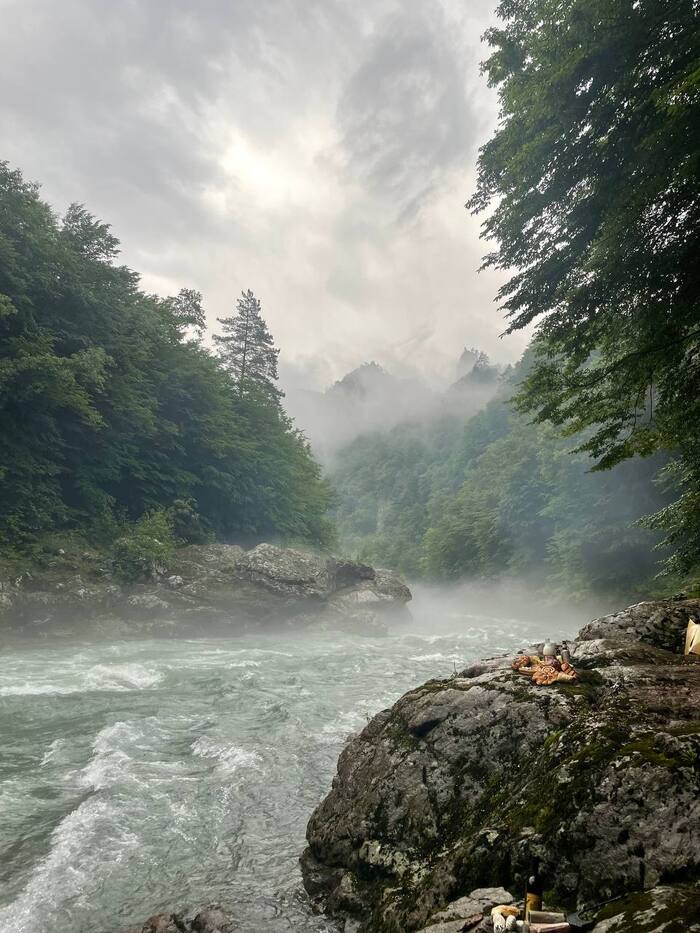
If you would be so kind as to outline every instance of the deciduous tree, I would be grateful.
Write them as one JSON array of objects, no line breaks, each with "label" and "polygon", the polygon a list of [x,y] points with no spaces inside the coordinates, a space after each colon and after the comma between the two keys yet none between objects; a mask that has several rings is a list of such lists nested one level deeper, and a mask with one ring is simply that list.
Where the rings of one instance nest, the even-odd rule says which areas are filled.
[{"label": "deciduous tree", "polygon": [[700,9],[694,0],[503,0],[498,9],[502,24],[486,33],[493,52],[484,67],[490,84],[499,89],[500,117],[495,135],[481,150],[477,193],[469,203],[474,212],[492,208],[484,223],[485,234],[497,243],[484,264],[513,272],[499,294],[512,331],[536,324],[536,357],[518,398],[521,408],[572,432],[587,431],[583,446],[603,469],[629,457],[668,448],[681,458],[674,470],[682,488],[679,501],[656,519],[670,528],[673,542],[685,544],[677,552],[676,567],[686,571],[700,560],[700,57]]}]

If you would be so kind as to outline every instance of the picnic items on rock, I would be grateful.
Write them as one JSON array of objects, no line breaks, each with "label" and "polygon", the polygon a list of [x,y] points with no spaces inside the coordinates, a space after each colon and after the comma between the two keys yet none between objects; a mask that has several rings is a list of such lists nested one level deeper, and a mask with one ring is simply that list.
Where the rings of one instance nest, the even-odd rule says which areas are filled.
[{"label": "picnic items on rock", "polygon": [[530,871],[527,878],[524,901],[524,919],[529,922],[531,918],[530,914],[534,911],[542,910],[543,900],[544,883],[540,871],[540,860],[537,856],[531,859]]},{"label": "picnic items on rock", "polygon": [[504,933],[504,931],[512,931],[517,929],[517,925],[518,917],[520,912],[518,908],[510,905],[496,905],[491,911],[494,933]]},{"label": "picnic items on rock", "polygon": [[514,659],[511,666],[516,673],[530,677],[534,684],[548,686],[557,682],[570,683],[576,681],[578,676],[576,670],[571,664],[568,650],[564,649],[560,652],[558,646],[548,641],[542,648],[542,655],[521,655]]}]

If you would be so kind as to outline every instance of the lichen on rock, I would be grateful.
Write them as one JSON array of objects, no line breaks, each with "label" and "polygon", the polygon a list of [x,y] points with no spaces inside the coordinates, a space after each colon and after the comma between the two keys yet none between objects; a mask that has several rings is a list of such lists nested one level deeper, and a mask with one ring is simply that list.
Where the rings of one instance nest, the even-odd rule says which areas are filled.
[{"label": "lichen on rock", "polygon": [[[644,603],[590,624],[570,646],[580,681],[540,688],[514,673],[506,656],[474,664],[447,681],[432,681],[405,695],[390,709],[378,714],[342,752],[331,791],[310,819],[302,868],[308,892],[335,915],[355,917],[362,931],[409,931],[423,928],[451,902],[478,888],[502,885],[513,892],[522,890],[531,857],[540,857],[550,904],[578,910],[671,881],[695,881],[700,875],[700,660],[680,655],[685,624],[699,612],[699,600]],[[352,889],[352,899],[338,897],[339,891]]]}]

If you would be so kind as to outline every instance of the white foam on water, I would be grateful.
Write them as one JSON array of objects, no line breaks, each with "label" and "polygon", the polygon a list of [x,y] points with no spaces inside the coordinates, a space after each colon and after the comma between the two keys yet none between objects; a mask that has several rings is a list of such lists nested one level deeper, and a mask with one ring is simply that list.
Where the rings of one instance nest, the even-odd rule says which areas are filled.
[{"label": "white foam on water", "polygon": [[344,712],[329,722],[323,725],[320,732],[315,734],[314,738],[323,745],[334,745],[344,740],[350,735],[366,725],[369,707],[363,705]]},{"label": "white foam on water", "polygon": [[119,721],[105,728],[97,734],[93,743],[93,758],[78,772],[77,781],[80,786],[102,790],[112,786],[116,783],[135,778],[133,771],[134,760],[121,746],[125,744],[132,745],[143,736],[143,731],[133,723]]},{"label": "white foam on water", "polygon": [[263,761],[257,752],[245,749],[237,745],[215,740],[208,736],[201,736],[192,743],[191,748],[194,755],[203,758],[215,760],[224,766],[226,770],[232,773],[242,768],[258,768]]},{"label": "white foam on water", "polygon": [[150,688],[161,682],[163,678],[162,673],[148,668],[142,664],[134,662],[118,664],[99,664],[89,670],[86,675],[85,682],[91,689],[119,691]]},{"label": "white foam on water", "polygon": [[37,933],[53,929],[50,918],[68,902],[77,898],[89,905],[91,891],[101,885],[105,880],[99,878],[99,863],[112,866],[122,859],[126,851],[138,845],[138,838],[132,833],[123,833],[114,841],[117,847],[110,849],[106,838],[117,823],[116,814],[107,802],[96,797],[91,797],[66,816],[52,833],[49,853],[37,864],[27,884],[15,901],[0,909],[0,930],[15,933]]},{"label": "white foam on water", "polygon": [[410,661],[421,662],[440,661],[449,662],[464,662],[464,655],[455,653],[451,654],[434,653],[432,654],[428,654],[412,656],[409,659]]},{"label": "white foam on water", "polygon": [[40,684],[25,682],[24,683],[0,687],[0,696],[31,696],[54,695],[67,695],[82,691],[74,687],[62,687],[58,685],[50,684]]},{"label": "white foam on water", "polygon": [[40,767],[43,767],[61,758],[66,751],[70,748],[68,741],[66,739],[58,738],[52,741],[44,754],[40,763]]},{"label": "white foam on water", "polygon": [[66,669],[64,682],[54,680],[42,683],[40,679],[29,680],[0,687],[0,696],[37,696],[70,695],[94,691],[125,691],[147,689],[156,686],[164,678],[161,673],[138,663],[108,664],[97,664],[84,673],[74,668]]},{"label": "white foam on water", "polygon": [[446,634],[435,634],[431,635],[412,632],[407,635],[407,638],[424,642],[428,644],[433,645],[441,641],[449,643],[464,641],[471,641],[490,638],[493,633],[488,629],[477,627],[471,627],[467,630],[462,632]]}]

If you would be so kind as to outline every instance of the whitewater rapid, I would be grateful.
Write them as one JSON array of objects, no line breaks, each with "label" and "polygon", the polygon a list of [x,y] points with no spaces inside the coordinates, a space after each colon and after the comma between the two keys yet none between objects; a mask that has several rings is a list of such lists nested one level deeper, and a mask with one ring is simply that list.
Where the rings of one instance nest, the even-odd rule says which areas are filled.
[{"label": "whitewater rapid", "polygon": [[301,885],[298,864],[308,817],[328,788],[345,738],[410,688],[431,677],[445,677],[472,658],[521,645],[538,632],[523,622],[471,618],[446,635],[401,631],[385,638],[289,633],[216,640],[126,641],[88,645],[42,647],[4,652],[0,677],[0,852],[0,931],[19,933],[108,933],[165,909],[191,910],[215,901],[229,906],[241,931],[329,931],[335,928],[311,912]]}]

